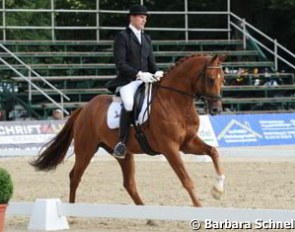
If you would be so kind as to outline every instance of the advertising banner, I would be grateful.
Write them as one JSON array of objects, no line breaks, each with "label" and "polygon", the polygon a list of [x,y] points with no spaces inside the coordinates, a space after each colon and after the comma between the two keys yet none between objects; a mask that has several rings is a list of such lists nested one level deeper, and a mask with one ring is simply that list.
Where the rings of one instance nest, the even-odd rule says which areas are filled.
[{"label": "advertising banner", "polygon": [[211,122],[215,132],[216,138],[220,147],[227,147],[250,146],[273,145],[295,145],[295,116],[294,112],[289,114],[268,114],[234,115],[230,115],[218,116],[210,117]]},{"label": "advertising banner", "polygon": [[200,116],[200,125],[198,133],[198,135],[203,141],[212,146],[217,147],[218,145],[214,131],[212,125],[210,121],[209,116],[205,115],[201,115],[203,116]]},{"label": "advertising banner", "polygon": [[61,130],[64,124],[64,121],[56,120],[58,121],[16,121],[0,122],[0,152],[4,150],[22,150],[39,149],[43,144],[47,142]]},{"label": "advertising banner", "polygon": [[[56,135],[62,128],[65,122],[58,120],[56,121],[12,121],[0,122],[0,154],[4,155],[8,153],[4,151],[23,150],[39,150],[41,147],[43,145]],[[213,146],[217,146],[217,142],[215,136],[210,120],[208,116],[201,116],[200,119],[201,124],[199,129],[198,134],[205,142]]]},{"label": "advertising banner", "polygon": [[[231,147],[275,145],[295,145],[295,113],[291,113],[289,114],[267,114],[245,115],[235,115],[207,116],[200,116],[200,127],[198,133],[199,137],[205,142],[215,147]],[[0,156],[8,153],[4,151],[25,150],[38,150],[61,130],[65,122],[64,120],[57,120],[55,121],[14,121],[0,122]]]}]

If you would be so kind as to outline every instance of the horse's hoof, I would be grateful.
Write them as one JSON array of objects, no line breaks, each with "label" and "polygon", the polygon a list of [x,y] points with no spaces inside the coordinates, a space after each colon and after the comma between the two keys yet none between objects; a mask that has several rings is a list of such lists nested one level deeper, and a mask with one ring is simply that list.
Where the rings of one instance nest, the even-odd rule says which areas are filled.
[{"label": "horse's hoof", "polygon": [[222,195],[223,195],[224,191],[223,189],[219,188],[218,187],[214,185],[211,190],[211,195],[212,195],[214,199],[219,200],[220,200]]},{"label": "horse's hoof", "polygon": [[153,220],[147,220],[147,223],[145,223],[149,226],[158,226],[158,224]]}]

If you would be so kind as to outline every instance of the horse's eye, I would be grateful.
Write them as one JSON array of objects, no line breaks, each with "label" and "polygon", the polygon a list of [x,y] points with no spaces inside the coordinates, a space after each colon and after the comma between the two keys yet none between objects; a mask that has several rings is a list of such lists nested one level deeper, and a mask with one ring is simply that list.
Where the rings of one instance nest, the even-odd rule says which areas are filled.
[{"label": "horse's eye", "polygon": [[210,78],[209,76],[208,81],[210,85],[214,85],[216,80],[215,78]]}]

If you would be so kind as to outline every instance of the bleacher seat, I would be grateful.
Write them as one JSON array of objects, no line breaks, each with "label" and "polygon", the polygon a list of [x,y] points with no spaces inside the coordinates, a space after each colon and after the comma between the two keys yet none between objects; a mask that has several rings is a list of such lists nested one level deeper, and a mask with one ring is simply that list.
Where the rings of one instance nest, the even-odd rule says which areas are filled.
[{"label": "bleacher seat", "polygon": [[[207,40],[173,41],[165,40],[167,41],[153,41],[154,53],[159,67],[165,71],[180,58],[194,53],[205,54],[227,54],[228,58],[223,65],[225,69],[230,70],[226,75],[226,84],[223,90],[223,101],[227,114],[229,111],[236,112],[249,112],[252,108],[255,113],[255,106],[261,104],[277,104],[284,110],[293,109],[295,102],[295,85],[293,73],[272,73],[274,65],[272,61],[264,60],[259,52],[253,48],[248,50],[241,50],[242,41],[238,40]],[[112,53],[113,41],[5,41],[3,44],[11,50],[47,80],[66,94],[70,96],[72,102],[65,102],[65,107],[69,109],[77,108],[98,94],[111,94],[105,89],[104,84],[110,79],[115,77],[116,72],[112,57]],[[25,99],[28,94],[28,88],[27,83],[23,78],[18,76],[6,66],[1,64],[0,69],[1,76],[7,79],[8,82],[15,86],[16,97]],[[42,112],[45,115],[56,106],[50,103],[37,91],[32,90],[33,100],[31,105],[34,110]],[[46,89],[38,77],[32,76],[31,79],[35,84],[39,86],[55,100],[59,97],[51,90]],[[25,76],[29,75],[26,69],[21,65],[14,63],[11,65]],[[277,86],[265,85],[266,82],[272,80],[279,80],[284,83],[277,84]],[[0,56],[6,59],[11,59],[7,53],[0,51]],[[263,72],[255,73],[253,69],[260,70],[270,70],[267,74]],[[256,79],[262,80],[257,87],[254,83]],[[248,71],[243,73],[237,71],[241,69]],[[256,111],[260,113],[259,106]],[[201,105],[200,101],[195,104]]]}]

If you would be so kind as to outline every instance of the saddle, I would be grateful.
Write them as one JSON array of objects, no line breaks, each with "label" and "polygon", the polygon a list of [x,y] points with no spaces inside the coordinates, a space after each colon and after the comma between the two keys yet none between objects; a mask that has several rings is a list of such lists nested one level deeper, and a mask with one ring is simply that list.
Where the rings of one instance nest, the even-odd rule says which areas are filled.
[{"label": "saddle", "polygon": [[[132,112],[132,120],[131,124],[134,128],[136,132],[136,138],[144,152],[149,155],[156,155],[161,153],[152,150],[144,133],[141,127],[142,124],[148,121],[149,114],[150,110],[150,94],[148,94],[151,90],[150,88],[146,89],[145,84],[141,84],[138,88],[134,96],[134,103]],[[115,129],[119,127],[119,121],[121,110],[123,106],[122,99],[117,95],[113,97],[113,101],[110,106],[107,113],[107,124],[110,129]]]},{"label": "saddle", "polygon": [[[147,103],[146,109],[143,110],[145,111],[142,111],[144,103],[145,97],[147,97],[147,101],[150,103],[149,94],[147,95],[149,96],[145,96],[146,85],[143,82],[138,88],[136,92],[134,97],[133,116],[132,125],[133,123],[136,133],[136,138],[140,145],[142,149],[146,154],[154,156],[155,155],[159,155],[160,153],[153,150],[152,149],[149,144],[145,134],[144,133],[141,128],[141,126],[139,122],[138,124],[138,119],[140,115],[141,111],[143,113],[142,117],[144,118],[146,113],[147,114],[147,118],[149,118],[149,110],[150,104],[148,104]],[[148,88],[148,93],[149,93],[149,89]]]}]

